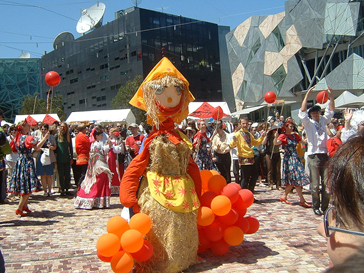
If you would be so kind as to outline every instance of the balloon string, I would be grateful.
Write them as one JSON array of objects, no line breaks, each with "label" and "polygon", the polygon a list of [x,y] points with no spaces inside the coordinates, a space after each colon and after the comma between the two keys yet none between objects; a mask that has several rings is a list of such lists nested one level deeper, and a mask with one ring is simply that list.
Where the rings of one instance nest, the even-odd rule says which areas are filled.
[{"label": "balloon string", "polygon": [[50,93],[52,89],[53,88],[50,88],[47,94],[47,103],[46,112],[48,115],[49,103],[49,99]]}]

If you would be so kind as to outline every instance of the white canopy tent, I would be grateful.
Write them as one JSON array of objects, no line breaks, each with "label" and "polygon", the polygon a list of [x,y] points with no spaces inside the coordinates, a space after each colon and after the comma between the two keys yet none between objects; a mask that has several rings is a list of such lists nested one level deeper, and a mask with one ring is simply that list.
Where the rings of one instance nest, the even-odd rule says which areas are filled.
[{"label": "white canopy tent", "polygon": [[[341,109],[350,108],[360,108],[364,106],[364,94],[360,95],[361,96],[356,97],[342,105],[338,106],[335,105],[335,108]],[[336,100],[335,101],[336,103]]]},{"label": "white canopy tent", "polygon": [[[42,122],[43,121],[46,114],[29,114],[27,115],[16,115],[15,117],[14,124],[16,124],[21,121],[24,121],[29,115],[35,120],[38,122]],[[47,114],[56,120],[60,122],[60,120],[57,114]]]},{"label": "white canopy tent", "polygon": [[78,122],[82,122],[86,121],[91,122],[115,122],[122,121],[128,123],[126,124],[135,123],[135,117],[131,110],[129,109],[118,109],[116,110],[105,110],[91,111],[73,112],[70,114],[66,121],[66,123]]}]

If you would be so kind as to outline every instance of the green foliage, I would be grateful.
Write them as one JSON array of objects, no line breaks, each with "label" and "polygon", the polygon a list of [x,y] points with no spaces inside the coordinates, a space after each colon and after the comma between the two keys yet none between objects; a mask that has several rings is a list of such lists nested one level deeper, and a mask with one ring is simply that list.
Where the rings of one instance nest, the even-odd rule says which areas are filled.
[{"label": "green foliage", "polygon": [[[20,114],[46,114],[47,112],[46,107],[47,109],[47,104],[45,99],[40,99],[38,93],[35,93],[33,96],[29,95],[24,96],[24,99],[22,103],[22,107],[20,110]],[[60,95],[56,95],[52,98],[50,98],[49,105],[49,113],[55,113],[57,114],[61,121],[65,119],[65,115],[63,109],[63,97]]]},{"label": "green foliage", "polygon": [[146,118],[145,111],[139,109],[129,104],[129,102],[134,95],[136,93],[142,82],[142,76],[140,75],[136,75],[133,81],[128,81],[125,85],[120,87],[118,92],[116,96],[112,99],[111,103],[111,107],[114,109],[131,109],[136,119],[136,123],[145,122]]}]

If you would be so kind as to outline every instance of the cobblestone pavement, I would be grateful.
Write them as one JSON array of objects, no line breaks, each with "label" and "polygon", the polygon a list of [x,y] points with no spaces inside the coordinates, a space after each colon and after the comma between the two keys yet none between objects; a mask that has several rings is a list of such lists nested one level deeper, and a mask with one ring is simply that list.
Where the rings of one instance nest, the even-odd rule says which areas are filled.
[{"label": "cobblestone pavement", "polygon": [[[106,232],[106,223],[112,216],[120,215],[121,207],[117,195],[111,198],[111,209],[77,210],[73,208],[73,196],[62,197],[57,193],[50,197],[43,197],[41,192],[34,194],[30,199],[29,206],[33,211],[32,216],[20,218],[14,214],[17,206],[16,200],[8,205],[0,205],[0,247],[4,256],[7,273],[18,272],[112,272],[109,263],[101,262],[96,255],[95,247],[97,239]],[[197,272],[301,272],[323,272],[329,265],[325,239],[318,235],[316,229],[322,218],[314,215],[312,209],[306,209],[299,206],[299,197],[295,194],[291,194],[288,200],[293,201],[292,205],[283,204],[279,203],[280,191],[258,186],[255,196],[259,201],[249,208],[247,215],[252,215],[258,218],[260,222],[260,228],[257,233],[245,236],[244,242],[239,246],[231,247],[228,253],[222,256],[217,256],[209,250],[200,256],[207,261],[192,266],[183,272]],[[307,201],[311,201],[310,192],[303,190]]]}]

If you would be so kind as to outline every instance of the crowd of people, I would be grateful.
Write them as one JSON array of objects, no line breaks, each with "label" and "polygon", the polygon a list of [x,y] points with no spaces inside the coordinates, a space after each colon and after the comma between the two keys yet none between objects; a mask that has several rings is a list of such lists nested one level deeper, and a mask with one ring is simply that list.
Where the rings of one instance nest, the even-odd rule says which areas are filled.
[{"label": "crowd of people", "polygon": [[[324,215],[324,220],[318,229],[321,236],[330,237],[328,251],[334,264],[342,263],[344,259],[364,245],[360,238],[364,235],[363,208],[362,153],[364,137],[364,110],[344,110],[342,118],[334,118],[335,107],[332,90],[328,88],[330,101],[323,114],[320,106],[315,105],[308,109],[307,100],[314,88],[310,88],[306,94],[299,111],[300,124],[290,117],[286,118],[279,113],[268,118],[266,122],[255,122],[245,117],[234,121],[211,120],[187,120],[175,128],[183,133],[190,142],[190,154],[200,170],[217,170],[228,183],[235,182],[254,193],[257,182],[266,186],[268,190],[282,190],[280,201],[284,204],[292,205],[287,196],[295,189],[299,198],[299,205],[305,208],[312,208],[315,215]],[[0,128],[0,153],[1,203],[8,203],[8,198],[20,197],[15,214],[25,216],[31,213],[28,203],[30,193],[43,191],[45,197],[51,197],[57,187],[61,196],[72,195],[71,172],[77,191],[73,207],[81,209],[109,208],[111,194],[119,194],[121,180],[129,162],[144,150],[144,141],[153,130],[149,124],[115,124],[70,125],[63,123],[49,125],[40,122],[36,128],[31,128],[25,120],[16,125]],[[302,188],[309,185],[312,197],[312,205],[306,201],[302,192]],[[336,246],[346,239],[350,245],[343,249]],[[331,236],[334,231],[339,233],[333,240]],[[330,198],[334,207],[329,207]]]}]

